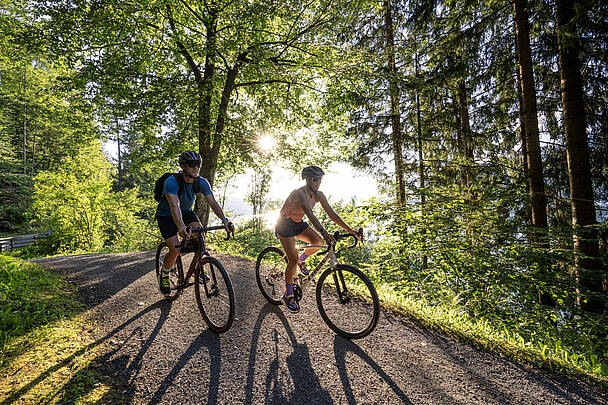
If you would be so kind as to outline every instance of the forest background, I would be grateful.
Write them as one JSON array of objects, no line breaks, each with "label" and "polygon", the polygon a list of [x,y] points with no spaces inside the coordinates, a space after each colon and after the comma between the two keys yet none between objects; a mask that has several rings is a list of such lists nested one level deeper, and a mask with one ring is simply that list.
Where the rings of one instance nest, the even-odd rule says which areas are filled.
[{"label": "forest background", "polygon": [[[607,242],[608,178],[608,5],[598,0],[430,1],[312,0],[306,2],[259,0],[42,1],[0,0],[0,216],[4,236],[52,230],[50,238],[17,254],[26,257],[84,252],[116,252],[152,249],[158,241],[154,219],[153,183],[163,172],[176,170],[176,156],[183,150],[198,150],[204,159],[200,174],[209,180],[220,202],[238,174],[254,169],[249,183],[233,185],[247,190],[254,217],[241,224],[234,242],[217,241],[214,248],[254,258],[263,246],[277,242],[261,219],[281,202],[268,200],[268,188],[274,167],[297,173],[303,165],[344,162],[371,175],[378,181],[378,196],[361,203],[331,201],[352,227],[362,226],[370,236],[368,244],[345,255],[373,278],[385,305],[408,314],[426,324],[514,358],[573,374],[606,386],[608,375]],[[118,146],[115,160],[104,156],[101,143],[110,140]],[[199,199],[195,208],[206,223],[209,215],[207,205]]]}]

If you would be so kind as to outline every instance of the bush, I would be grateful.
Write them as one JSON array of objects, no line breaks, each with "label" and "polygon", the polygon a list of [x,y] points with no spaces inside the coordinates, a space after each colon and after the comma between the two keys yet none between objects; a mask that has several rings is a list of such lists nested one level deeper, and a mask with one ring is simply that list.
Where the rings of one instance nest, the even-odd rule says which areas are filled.
[{"label": "bush", "polygon": [[137,213],[145,210],[150,201],[138,198],[138,188],[112,193],[111,166],[102,154],[100,144],[96,142],[81,150],[75,158],[65,158],[59,168],[54,171],[40,173],[35,179],[34,201],[31,212],[33,217],[40,221],[41,226],[52,231],[52,236],[40,247],[45,246],[50,249],[45,253],[97,252],[103,249],[115,251],[126,251],[152,247],[150,241],[142,236],[147,223],[137,217]]}]

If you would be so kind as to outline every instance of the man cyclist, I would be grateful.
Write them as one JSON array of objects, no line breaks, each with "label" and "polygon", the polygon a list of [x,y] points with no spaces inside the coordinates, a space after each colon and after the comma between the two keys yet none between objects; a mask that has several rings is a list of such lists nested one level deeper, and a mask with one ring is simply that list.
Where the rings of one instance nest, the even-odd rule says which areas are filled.
[{"label": "man cyclist", "polygon": [[[279,239],[288,258],[285,274],[286,288],[282,301],[291,313],[299,313],[300,307],[294,296],[294,281],[298,266],[304,275],[308,275],[309,271],[304,264],[306,258],[317,252],[320,248],[308,248],[299,257],[297,251],[295,237],[312,245],[319,245],[323,243],[322,236],[328,244],[335,244],[335,239],[323,227],[312,211],[314,206],[318,202],[331,220],[348,232],[360,239],[356,231],[349,227],[330,206],[325,196],[319,189],[325,171],[317,166],[308,166],[302,170],[302,179],[306,179],[306,184],[290,193],[281,210],[275,229],[275,233]],[[305,214],[319,232],[321,236],[306,223],[302,220]]]},{"label": "man cyclist", "polygon": [[[168,176],[164,183],[162,197],[157,205],[156,216],[157,222],[162,235],[168,245],[169,251],[164,259],[163,268],[159,276],[159,289],[162,294],[167,295],[171,294],[169,275],[181,250],[175,246],[179,243],[178,235],[184,238],[190,237],[190,228],[202,227],[199,219],[192,209],[196,198],[195,190],[202,193],[205,197],[214,213],[222,219],[222,223],[227,232],[234,232],[234,226],[228,219],[215,199],[209,184],[207,180],[199,175],[201,163],[201,156],[193,151],[185,151],[179,155],[179,164],[182,171],[174,175]],[[183,189],[178,196],[181,181]],[[195,188],[194,183],[198,182],[199,186]]]}]

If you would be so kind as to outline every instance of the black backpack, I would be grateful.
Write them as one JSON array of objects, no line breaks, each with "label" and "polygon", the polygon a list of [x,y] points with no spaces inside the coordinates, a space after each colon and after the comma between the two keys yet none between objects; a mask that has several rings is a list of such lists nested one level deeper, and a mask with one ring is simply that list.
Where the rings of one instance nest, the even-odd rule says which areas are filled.
[{"label": "black backpack", "polygon": [[[157,202],[159,202],[163,199],[163,195],[164,187],[165,182],[169,176],[175,176],[178,183],[178,197],[181,196],[185,186],[185,184],[182,173],[174,173],[166,172],[161,177],[156,180],[154,190],[154,197]],[[200,176],[193,182],[193,190],[196,195],[200,192]]]}]

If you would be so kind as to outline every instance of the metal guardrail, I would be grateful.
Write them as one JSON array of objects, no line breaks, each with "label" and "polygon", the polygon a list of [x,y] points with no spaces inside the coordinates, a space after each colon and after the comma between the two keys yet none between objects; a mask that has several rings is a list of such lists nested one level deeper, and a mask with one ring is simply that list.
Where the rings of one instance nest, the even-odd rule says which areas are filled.
[{"label": "metal guardrail", "polygon": [[25,247],[30,245],[36,242],[37,240],[49,237],[50,236],[50,232],[47,233],[19,236],[8,238],[0,238],[0,252],[9,251],[19,248]]}]

